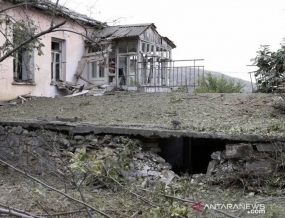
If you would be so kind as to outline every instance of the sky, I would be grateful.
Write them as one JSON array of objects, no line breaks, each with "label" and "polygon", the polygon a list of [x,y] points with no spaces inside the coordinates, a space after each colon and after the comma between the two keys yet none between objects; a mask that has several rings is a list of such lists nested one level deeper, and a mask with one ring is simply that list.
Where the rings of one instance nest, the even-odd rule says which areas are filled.
[{"label": "sky", "polygon": [[256,57],[256,52],[261,45],[270,45],[271,49],[275,51],[280,48],[280,44],[285,35],[285,0],[172,0],[77,0],[60,0],[60,3],[78,12],[83,13],[99,21],[106,22],[110,25],[117,25],[145,23],[154,23],[160,35],[167,37],[175,43],[177,47],[173,51],[172,59],[176,60],[199,59],[206,59],[200,64],[204,65],[206,70],[221,72],[234,77],[238,77],[250,81],[249,72],[256,70],[258,68],[246,66],[252,64],[251,59]]}]

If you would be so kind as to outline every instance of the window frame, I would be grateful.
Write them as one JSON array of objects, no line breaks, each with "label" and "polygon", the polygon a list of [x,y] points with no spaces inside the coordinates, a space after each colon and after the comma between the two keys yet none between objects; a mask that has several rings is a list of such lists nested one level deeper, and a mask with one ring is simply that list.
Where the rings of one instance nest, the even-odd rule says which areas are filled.
[{"label": "window frame", "polygon": [[[90,62],[91,74],[90,72],[91,79],[100,79],[105,78],[105,67],[99,65],[99,62],[101,61],[93,61],[95,62]],[[94,66],[96,66],[95,68],[95,72],[92,70],[94,70]],[[102,75],[103,73],[103,77]]]},{"label": "window frame", "polygon": [[12,84],[34,84],[34,49],[29,50],[31,51],[24,49],[26,48],[21,48],[15,52],[13,56],[13,80]]},{"label": "window frame", "polygon": [[[65,58],[66,48],[66,44],[65,40],[54,38],[52,38],[51,41],[51,81],[59,81],[57,80],[65,81],[65,62],[66,64]],[[57,43],[58,45],[58,49],[53,49],[53,43]],[[57,58],[58,56],[58,60]]]}]

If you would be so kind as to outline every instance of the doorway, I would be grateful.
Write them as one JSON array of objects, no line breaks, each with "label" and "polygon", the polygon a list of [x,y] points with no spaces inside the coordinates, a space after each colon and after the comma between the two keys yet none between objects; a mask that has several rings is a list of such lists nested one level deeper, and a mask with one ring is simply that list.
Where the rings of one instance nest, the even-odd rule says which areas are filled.
[{"label": "doorway", "polygon": [[136,75],[137,69],[137,56],[135,55],[130,55],[126,56],[119,56],[118,61],[119,59],[118,68],[118,77],[119,85],[122,86],[135,86],[137,79],[136,81],[137,73]]}]

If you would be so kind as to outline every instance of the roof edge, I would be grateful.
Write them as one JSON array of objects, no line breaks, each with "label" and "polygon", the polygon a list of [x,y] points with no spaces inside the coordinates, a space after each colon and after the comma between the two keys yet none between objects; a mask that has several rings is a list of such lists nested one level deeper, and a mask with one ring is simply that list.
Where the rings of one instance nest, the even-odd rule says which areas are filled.
[{"label": "roof edge", "polygon": [[[89,17],[86,15],[79,13],[74,10],[72,10],[62,5],[58,4],[58,6],[56,10],[57,14],[55,15],[60,16],[58,15],[64,16],[72,20],[76,20],[85,23],[83,24],[88,24],[92,26],[97,26],[103,24],[103,22],[101,22]],[[55,6],[55,3],[50,1],[40,0],[33,0],[29,1],[23,0],[3,0],[5,3],[5,1],[15,5],[22,3],[26,3],[29,4],[29,7],[34,8],[41,11],[48,11],[49,7],[51,7],[51,8]]]}]

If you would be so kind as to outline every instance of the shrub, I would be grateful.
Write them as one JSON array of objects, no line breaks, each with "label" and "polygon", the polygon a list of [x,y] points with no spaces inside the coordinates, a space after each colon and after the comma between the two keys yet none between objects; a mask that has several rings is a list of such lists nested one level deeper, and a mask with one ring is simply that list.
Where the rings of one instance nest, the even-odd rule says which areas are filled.
[{"label": "shrub", "polygon": [[214,76],[210,73],[205,76],[202,76],[198,78],[198,81],[199,87],[198,87],[193,91],[196,93],[237,93],[242,92],[243,87],[244,89],[244,84],[241,83],[243,82],[236,82],[232,79],[226,79],[223,75],[221,76]]}]

